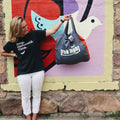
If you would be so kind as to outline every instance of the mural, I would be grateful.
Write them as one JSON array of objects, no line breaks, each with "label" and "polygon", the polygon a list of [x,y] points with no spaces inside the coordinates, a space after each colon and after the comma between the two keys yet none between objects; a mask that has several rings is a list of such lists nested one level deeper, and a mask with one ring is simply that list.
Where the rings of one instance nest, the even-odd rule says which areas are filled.
[{"label": "mural", "polygon": [[[6,39],[8,42],[8,36],[10,20],[15,16],[20,16],[24,17],[27,23],[30,30],[40,30],[49,29],[53,27],[65,14],[71,14],[74,20],[75,25],[77,32],[81,37],[85,39],[89,50],[90,56],[90,60],[87,62],[82,62],[77,64],[71,65],[58,65],[55,63],[56,59],[55,55],[56,35],[63,33],[66,22],[63,24],[57,33],[53,35],[48,37],[45,41],[40,43],[40,46],[42,50],[42,56],[44,64],[46,70],[46,74],[42,91],[55,90],[63,89],[70,90],[85,90],[89,91],[96,90],[114,90],[119,89],[118,82],[116,81],[112,81],[112,56],[113,24],[113,0],[4,0],[3,5],[5,16],[5,23]],[[2,84],[1,87],[3,90],[12,91],[19,91],[19,88],[16,77],[16,73],[18,61],[8,57],[7,60],[8,84]],[[71,25],[69,30],[71,32]]]},{"label": "mural", "polygon": [[[81,63],[73,65],[55,65],[55,50],[56,38],[57,34],[62,34],[64,28],[63,24],[62,26],[57,33],[49,37],[43,42],[41,43],[42,55],[44,63],[46,70],[47,71],[46,76],[102,76],[104,73],[104,15],[105,17],[104,8],[105,2],[104,0],[98,1],[100,0],[44,0],[46,1],[40,0],[12,0],[12,17],[16,16],[20,16],[24,17],[29,27],[29,30],[40,30],[49,29],[56,25],[59,20],[66,14],[71,14],[74,20],[74,21],[78,34],[86,40],[90,52],[91,60],[87,63]],[[18,62],[17,60],[14,60],[15,66],[15,76],[16,74],[17,66]],[[54,73],[55,70],[55,75]]]}]

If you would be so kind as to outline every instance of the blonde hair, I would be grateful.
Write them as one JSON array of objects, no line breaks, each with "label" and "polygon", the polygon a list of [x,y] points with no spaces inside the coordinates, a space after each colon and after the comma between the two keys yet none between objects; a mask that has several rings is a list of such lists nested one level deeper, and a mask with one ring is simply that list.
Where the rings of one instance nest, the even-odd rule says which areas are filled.
[{"label": "blonde hair", "polygon": [[10,23],[9,37],[9,40],[12,42],[17,42],[18,41],[18,37],[20,37],[21,27],[21,23],[25,20],[21,17],[17,16],[13,18]]}]

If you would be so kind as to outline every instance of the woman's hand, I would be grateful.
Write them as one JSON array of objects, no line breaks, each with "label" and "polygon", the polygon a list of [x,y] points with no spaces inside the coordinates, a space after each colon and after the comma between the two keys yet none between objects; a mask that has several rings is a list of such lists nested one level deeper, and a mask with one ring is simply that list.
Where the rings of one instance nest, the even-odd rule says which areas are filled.
[{"label": "woman's hand", "polygon": [[64,15],[62,19],[62,21],[66,21],[70,19],[71,17],[71,15]]},{"label": "woman's hand", "polygon": [[13,56],[17,58],[17,56],[14,52],[13,55]]}]

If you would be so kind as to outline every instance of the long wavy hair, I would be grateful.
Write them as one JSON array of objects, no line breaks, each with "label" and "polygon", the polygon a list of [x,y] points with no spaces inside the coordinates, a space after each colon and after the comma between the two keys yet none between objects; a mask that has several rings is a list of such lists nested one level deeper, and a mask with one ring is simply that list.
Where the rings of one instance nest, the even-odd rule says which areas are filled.
[{"label": "long wavy hair", "polygon": [[19,37],[20,37],[21,29],[21,23],[25,20],[21,17],[17,16],[13,18],[10,23],[9,36],[9,40],[12,42],[17,42]]}]

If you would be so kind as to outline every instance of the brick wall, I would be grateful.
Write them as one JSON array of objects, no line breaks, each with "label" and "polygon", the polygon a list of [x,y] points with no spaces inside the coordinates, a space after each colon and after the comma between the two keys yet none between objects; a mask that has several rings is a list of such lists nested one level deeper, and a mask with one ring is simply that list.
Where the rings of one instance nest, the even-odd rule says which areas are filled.
[{"label": "brick wall", "polygon": [[[0,0],[0,49],[1,51],[2,47],[5,43],[5,37],[4,24],[4,16],[5,16],[3,12],[2,4],[2,0]],[[0,56],[0,83],[6,83],[7,79],[6,74],[6,59],[7,58]]]},{"label": "brick wall", "polygon": [[[115,112],[120,111],[120,90],[116,91],[94,91],[90,92],[84,91],[70,91],[61,90],[57,91],[54,91],[42,92],[41,110],[40,111],[41,114],[49,114],[55,116],[53,115],[72,116],[78,116],[82,113],[84,113],[91,116],[104,116],[103,112]],[[120,6],[120,0],[114,0],[114,27],[113,50],[113,81],[120,81]],[[21,115],[22,114],[21,101],[21,94],[18,92],[7,92],[3,91],[0,87],[0,113],[4,115],[8,115],[13,114]],[[2,48],[5,43],[5,39],[4,22],[4,18],[5,16],[2,10],[2,1],[4,0],[0,0],[0,49]],[[6,58],[0,56],[0,84],[7,83],[7,79]]]}]

